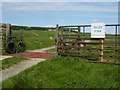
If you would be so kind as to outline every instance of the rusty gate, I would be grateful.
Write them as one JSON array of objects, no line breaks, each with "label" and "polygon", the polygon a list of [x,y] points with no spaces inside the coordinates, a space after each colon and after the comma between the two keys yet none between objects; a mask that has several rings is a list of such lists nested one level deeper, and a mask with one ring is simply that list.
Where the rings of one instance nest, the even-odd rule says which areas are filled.
[{"label": "rusty gate", "polygon": [[[102,57],[103,59],[108,61],[110,60],[114,61],[118,61],[118,60],[120,56],[119,52],[120,47],[119,43],[120,39],[120,31],[119,33],[118,29],[120,25],[120,24],[108,24],[110,25],[105,25],[106,29],[106,36],[104,40],[102,39],[92,39],[90,33],[91,25],[82,25],[66,26],[56,26],[57,46],[57,50],[56,48],[57,55],[66,56],[73,56],[86,58],[90,60],[97,60],[97,61],[101,60]],[[110,33],[108,32],[113,31]],[[111,27],[111,31],[110,29]]]}]

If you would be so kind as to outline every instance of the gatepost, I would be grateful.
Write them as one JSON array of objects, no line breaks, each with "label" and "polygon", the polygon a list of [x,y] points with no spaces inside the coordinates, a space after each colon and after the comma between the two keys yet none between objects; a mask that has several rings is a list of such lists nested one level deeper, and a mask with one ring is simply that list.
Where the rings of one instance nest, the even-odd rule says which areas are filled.
[{"label": "gatepost", "polygon": [[104,46],[105,32],[105,23],[92,23],[91,26],[91,38],[94,39],[99,39],[100,41],[100,57],[99,59],[102,63],[104,61],[103,56],[104,54],[103,49],[104,51]]}]

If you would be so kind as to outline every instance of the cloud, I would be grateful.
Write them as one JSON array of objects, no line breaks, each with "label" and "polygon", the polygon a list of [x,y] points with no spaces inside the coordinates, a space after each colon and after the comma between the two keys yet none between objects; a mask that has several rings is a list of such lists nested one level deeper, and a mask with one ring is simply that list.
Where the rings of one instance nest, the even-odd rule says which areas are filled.
[{"label": "cloud", "polygon": [[46,25],[48,26],[43,26],[46,27],[57,27],[53,25]]},{"label": "cloud", "polygon": [[98,22],[100,20],[96,19],[93,19],[93,22]]},{"label": "cloud", "polygon": [[46,2],[34,3],[26,3],[22,2],[24,3],[8,3],[8,5],[3,5],[3,9],[4,8],[6,7],[8,10],[12,10],[25,11],[36,11],[47,10],[51,11],[52,10],[58,10],[56,11],[61,10],[65,10],[72,11],[70,10],[77,11],[87,11],[92,12],[90,11],[99,12],[115,12],[119,11],[117,9],[117,5],[116,7],[108,6],[102,6],[92,5],[94,4],[90,5],[82,5],[81,3],[77,4],[79,3],[70,3],[62,2],[56,3],[54,2],[50,3],[52,2],[48,2],[44,3]]},{"label": "cloud", "polygon": [[63,19],[60,19],[57,21],[62,23],[66,21]]}]

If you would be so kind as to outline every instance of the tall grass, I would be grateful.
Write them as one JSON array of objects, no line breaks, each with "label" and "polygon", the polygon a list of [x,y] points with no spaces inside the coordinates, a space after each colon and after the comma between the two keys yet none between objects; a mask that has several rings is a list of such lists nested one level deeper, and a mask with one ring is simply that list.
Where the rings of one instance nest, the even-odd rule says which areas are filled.
[{"label": "tall grass", "polygon": [[118,69],[119,71],[118,65],[108,64],[102,64],[90,63],[83,61],[85,60],[77,57],[63,57],[59,56],[54,58],[38,64],[24,71],[19,74],[8,79],[4,81],[3,82],[3,88],[118,88],[119,84]]}]

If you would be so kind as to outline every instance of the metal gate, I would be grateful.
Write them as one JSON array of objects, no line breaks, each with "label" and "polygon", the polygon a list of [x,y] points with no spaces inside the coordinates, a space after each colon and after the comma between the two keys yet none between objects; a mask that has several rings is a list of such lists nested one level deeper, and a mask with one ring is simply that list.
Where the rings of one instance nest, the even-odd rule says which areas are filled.
[{"label": "metal gate", "polygon": [[120,56],[120,47],[119,43],[120,39],[120,34],[118,30],[120,24],[112,24],[110,25],[106,25],[104,26],[114,28],[110,31],[114,32],[111,35],[109,32],[109,30],[107,34],[106,32],[106,36],[104,40],[102,39],[92,39],[91,36],[90,31],[91,25],[84,25],[68,26],[58,26],[57,24],[56,28],[57,44],[57,54],[63,56],[71,56],[82,57],[91,60],[103,60],[101,59],[108,61],[112,60],[113,61],[118,61],[118,60]]}]

